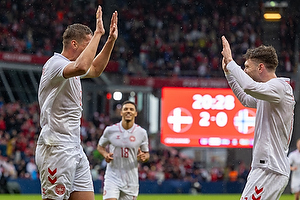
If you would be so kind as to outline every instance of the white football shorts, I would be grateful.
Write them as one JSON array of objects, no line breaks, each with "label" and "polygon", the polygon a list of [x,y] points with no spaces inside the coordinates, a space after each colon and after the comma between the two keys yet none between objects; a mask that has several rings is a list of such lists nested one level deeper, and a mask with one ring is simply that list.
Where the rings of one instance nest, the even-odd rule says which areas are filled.
[{"label": "white football shorts", "polygon": [[115,198],[119,200],[135,200],[137,199],[139,187],[137,186],[127,186],[121,187],[119,186],[115,183],[113,181],[105,180],[104,184],[103,195],[103,200],[111,198]]},{"label": "white football shorts", "polygon": [[294,174],[292,174],[291,181],[291,192],[294,194],[298,192],[300,192],[300,180],[299,176],[294,176]]},{"label": "white football shorts", "polygon": [[250,200],[254,199],[273,200],[278,200],[283,192],[288,183],[289,179],[289,177],[274,172],[266,169],[257,168],[251,170],[248,176],[247,181],[240,200]]},{"label": "white football shorts", "polygon": [[64,145],[48,146],[50,145],[37,145],[36,152],[36,163],[39,171],[41,183],[41,188],[42,198],[56,199],[58,200],[69,199],[70,195],[73,191],[94,191],[94,189],[88,160],[83,150],[81,145],[72,146]]}]

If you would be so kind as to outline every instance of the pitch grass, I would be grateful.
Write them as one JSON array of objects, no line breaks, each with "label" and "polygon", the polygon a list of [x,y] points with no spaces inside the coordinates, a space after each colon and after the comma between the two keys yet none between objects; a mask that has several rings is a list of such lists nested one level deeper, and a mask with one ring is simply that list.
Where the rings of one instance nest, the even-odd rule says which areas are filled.
[{"label": "pitch grass", "polygon": [[[185,194],[187,195],[181,194],[171,194],[173,195],[166,194],[156,195],[158,194],[151,195],[141,194],[138,196],[138,200],[183,200],[181,199],[188,200],[239,200],[240,198],[240,194],[223,194],[215,195],[203,194],[195,195]],[[0,200],[41,200],[41,195],[6,195],[0,194]],[[293,200],[294,196],[291,194],[285,194],[281,196],[280,200]],[[102,200],[102,195],[95,194],[95,200]]]}]

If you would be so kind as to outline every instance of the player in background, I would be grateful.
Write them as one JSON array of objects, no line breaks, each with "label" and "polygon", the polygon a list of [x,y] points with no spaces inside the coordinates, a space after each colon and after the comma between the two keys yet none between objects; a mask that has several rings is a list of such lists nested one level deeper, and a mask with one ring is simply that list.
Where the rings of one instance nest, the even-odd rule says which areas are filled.
[{"label": "player in background", "polygon": [[63,49],[61,54],[55,53],[44,65],[39,87],[38,98],[41,111],[40,118],[40,123],[42,129],[37,142],[36,155],[36,161],[40,175],[42,198],[60,200],[64,199],[75,200],[94,200],[94,189],[88,160],[82,149],[80,138],[80,121],[82,114],[82,91],[80,78],[91,78],[100,76],[107,65],[116,40],[118,36],[117,21],[117,12],[115,11],[112,16],[110,26],[109,36],[100,53],[96,55],[100,39],[104,35],[105,31],[102,19],[102,8],[99,6],[96,13],[96,28],[94,34],[89,27],[81,24],[75,24],[68,26],[63,35]]},{"label": "player in background", "polygon": [[299,200],[300,192],[300,139],[298,139],[296,144],[297,148],[297,149],[291,152],[290,151],[289,158],[291,173],[291,191],[294,195],[295,196],[295,200]]},{"label": "player in background", "polygon": [[[148,138],[146,130],[135,124],[135,119],[137,115],[137,109],[136,104],[130,101],[126,101],[122,104],[121,113],[122,120],[118,123],[107,127],[99,140],[97,149],[103,156],[108,164],[105,173],[104,182],[103,199],[108,200],[134,200],[137,198],[139,189],[138,176],[138,161],[145,162],[149,160],[150,154],[149,156]],[[108,151],[105,149],[108,144]]]},{"label": "player in background", "polygon": [[255,128],[251,169],[244,189],[240,200],[260,199],[267,200],[278,200],[283,192],[289,180],[290,167],[287,155],[288,151],[293,127],[294,115],[294,107],[295,103],[292,88],[289,83],[289,79],[285,78],[277,78],[275,71],[278,64],[278,60],[276,52],[274,48],[270,46],[261,46],[252,49],[248,49],[244,56],[245,60],[245,69],[243,70],[236,63],[233,59],[229,43],[226,38],[222,36],[223,51],[222,52],[223,57],[222,66],[229,85],[234,93],[242,104],[247,107],[257,108],[255,123]]}]

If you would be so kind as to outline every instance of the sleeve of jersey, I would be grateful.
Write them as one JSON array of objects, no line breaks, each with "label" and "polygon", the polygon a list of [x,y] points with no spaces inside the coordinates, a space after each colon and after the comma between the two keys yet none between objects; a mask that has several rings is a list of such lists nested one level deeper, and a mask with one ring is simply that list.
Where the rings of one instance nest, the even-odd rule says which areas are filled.
[{"label": "sleeve of jersey", "polygon": [[98,145],[104,147],[108,144],[109,144],[108,135],[109,130],[108,132],[109,127],[107,127],[104,131],[102,136],[101,136],[99,140]]},{"label": "sleeve of jersey", "polygon": [[144,134],[144,135],[141,145],[140,144],[141,151],[145,152],[149,152],[149,145],[147,133],[145,130],[143,130]]},{"label": "sleeve of jersey", "polygon": [[256,108],[257,102],[257,100],[251,96],[245,93],[244,91],[237,82],[232,74],[228,74],[227,73],[226,78],[230,87],[235,95],[241,103],[241,104],[245,106],[245,107]]},{"label": "sleeve of jersey", "polygon": [[70,61],[59,59],[61,60],[55,59],[57,60],[54,60],[52,65],[50,75],[51,79],[55,79],[55,77],[60,78],[66,79],[63,76],[63,71],[66,66],[70,63]]},{"label": "sleeve of jersey", "polygon": [[248,75],[237,65],[235,61],[230,61],[232,62],[228,63],[227,68],[229,71],[233,76],[240,86],[244,91],[246,93],[250,95],[255,98],[275,103],[279,103],[284,95],[284,86],[278,81],[272,79],[269,81],[264,83],[255,81]]}]

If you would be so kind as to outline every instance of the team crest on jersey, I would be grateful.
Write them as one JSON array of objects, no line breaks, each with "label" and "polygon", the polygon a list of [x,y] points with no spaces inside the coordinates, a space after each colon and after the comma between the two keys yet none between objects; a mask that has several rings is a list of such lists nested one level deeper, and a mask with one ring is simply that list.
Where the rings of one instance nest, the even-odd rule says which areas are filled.
[{"label": "team crest on jersey", "polygon": [[120,135],[117,135],[116,139],[120,139]]},{"label": "team crest on jersey", "polygon": [[62,184],[58,184],[55,188],[55,193],[59,195],[61,195],[65,194],[65,192],[66,190],[64,185]]},{"label": "team crest on jersey", "polygon": [[132,142],[133,142],[137,139],[133,136],[130,136],[129,140]]}]

